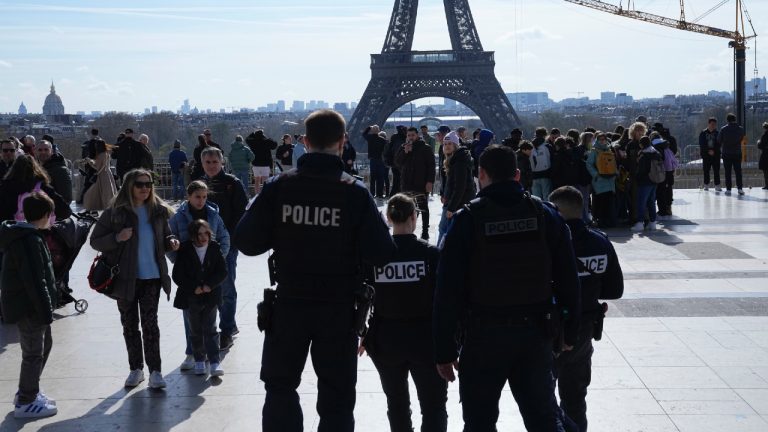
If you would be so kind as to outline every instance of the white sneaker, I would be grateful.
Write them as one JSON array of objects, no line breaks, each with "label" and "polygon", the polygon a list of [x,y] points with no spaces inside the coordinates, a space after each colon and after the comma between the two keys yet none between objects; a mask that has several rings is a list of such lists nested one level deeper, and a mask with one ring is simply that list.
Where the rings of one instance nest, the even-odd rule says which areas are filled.
[{"label": "white sneaker", "polygon": [[125,382],[125,387],[132,388],[138,386],[141,382],[145,380],[144,373],[142,369],[137,369],[130,372],[128,377]]},{"label": "white sneaker", "polygon": [[745,191],[744,193],[743,189],[739,188],[741,189],[738,189],[738,195],[745,195]]},{"label": "white sneaker", "polygon": [[647,227],[648,232],[649,231],[653,231],[657,230],[657,226],[656,222],[650,222]]},{"label": "white sneaker", "polygon": [[190,370],[194,368],[195,364],[194,356],[192,355],[187,355],[184,361],[181,363],[180,368],[181,371],[186,371]]},{"label": "white sneaker", "polygon": [[220,364],[221,363],[211,363],[210,366],[210,375],[213,377],[219,377],[224,375],[224,371]]},{"label": "white sneaker", "polygon": [[56,406],[47,402],[47,400],[39,396],[31,404],[15,405],[14,414],[14,418],[37,418],[53,416],[58,412]]},{"label": "white sneaker", "polygon": [[[37,398],[39,398],[49,404],[52,405],[56,406],[56,401],[47,396],[41,389],[37,396]],[[14,397],[13,402],[14,405],[18,405],[18,395],[19,395],[18,391],[17,391]]]},{"label": "white sneaker", "polygon": [[206,366],[205,362],[195,362],[194,367],[194,373],[197,375],[205,375],[206,373]]},{"label": "white sneaker", "polygon": [[150,375],[148,387],[154,389],[160,389],[166,387],[166,383],[162,375],[159,371],[152,371]]},{"label": "white sneaker", "polygon": [[715,188],[716,192],[721,192],[722,190],[723,189],[719,186],[716,186]]},{"label": "white sneaker", "polygon": [[644,226],[643,222],[637,222],[631,227],[631,231],[634,232],[642,232],[644,228]]}]

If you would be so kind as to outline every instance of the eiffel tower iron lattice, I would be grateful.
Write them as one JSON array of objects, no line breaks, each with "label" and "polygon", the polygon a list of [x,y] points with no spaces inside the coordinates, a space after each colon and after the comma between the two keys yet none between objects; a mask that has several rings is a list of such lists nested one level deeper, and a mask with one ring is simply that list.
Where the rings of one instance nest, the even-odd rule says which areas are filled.
[{"label": "eiffel tower iron lattice", "polygon": [[419,0],[395,0],[392,16],[381,54],[373,54],[371,63],[372,77],[349,123],[350,137],[353,143],[360,143],[359,148],[364,146],[360,136],[367,126],[375,124],[383,125],[388,117],[400,107],[414,100],[427,97],[445,97],[462,103],[477,114],[485,126],[493,131],[499,137],[505,137],[520,122],[494,73],[495,64],[494,52],[484,51],[467,0],[444,0],[445,10],[452,49],[440,51],[413,51],[412,47]]}]

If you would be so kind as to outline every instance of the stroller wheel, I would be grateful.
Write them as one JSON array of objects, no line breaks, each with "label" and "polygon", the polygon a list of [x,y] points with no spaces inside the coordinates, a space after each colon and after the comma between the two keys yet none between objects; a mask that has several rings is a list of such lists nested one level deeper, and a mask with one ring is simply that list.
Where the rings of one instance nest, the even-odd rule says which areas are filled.
[{"label": "stroller wheel", "polygon": [[81,300],[76,300],[75,304],[75,308],[78,313],[85,313],[85,312],[88,308],[88,302],[83,299],[79,299]]}]

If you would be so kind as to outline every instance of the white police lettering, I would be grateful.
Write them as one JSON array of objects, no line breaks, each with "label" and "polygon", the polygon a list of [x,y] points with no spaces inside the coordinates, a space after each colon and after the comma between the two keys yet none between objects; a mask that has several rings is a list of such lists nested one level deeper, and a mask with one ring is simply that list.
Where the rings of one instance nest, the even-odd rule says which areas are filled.
[{"label": "white police lettering", "polygon": [[586,270],[578,272],[580,277],[584,277],[589,276],[593,274],[603,274],[607,269],[607,263],[608,259],[607,255],[597,255],[599,256],[581,257],[576,257],[583,265]]},{"label": "white police lettering", "polygon": [[422,277],[426,276],[426,263],[422,261],[417,261],[413,262],[396,262],[388,264],[383,267],[375,267],[375,282],[380,283],[418,282]]},{"label": "white police lettering", "polygon": [[538,227],[537,218],[529,218],[527,219],[509,220],[505,221],[489,222],[485,224],[485,232],[486,236],[491,236],[526,232],[537,231]]},{"label": "white police lettering", "polygon": [[340,227],[341,210],[336,208],[303,206],[299,205],[283,205],[282,212],[282,222],[298,225],[329,227]]}]

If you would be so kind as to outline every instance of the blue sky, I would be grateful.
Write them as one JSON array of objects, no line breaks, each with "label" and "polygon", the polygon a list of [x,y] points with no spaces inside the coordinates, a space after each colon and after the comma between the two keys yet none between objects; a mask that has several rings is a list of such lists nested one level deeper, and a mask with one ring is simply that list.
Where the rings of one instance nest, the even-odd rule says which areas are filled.
[{"label": "blue sky", "polygon": [[[15,112],[22,99],[31,112],[40,112],[52,78],[68,112],[99,110],[141,111],[148,106],[176,110],[185,98],[200,108],[225,108],[254,107],[281,99],[346,101],[359,100],[370,77],[369,55],[381,50],[394,0],[350,0],[92,1],[60,0],[0,1],[0,15],[4,24],[0,34],[0,112]],[[559,0],[469,0],[485,50],[496,50],[496,73],[506,91],[548,91],[555,100],[582,94],[598,98],[600,90],[625,91],[637,97],[698,93],[713,89],[730,90],[732,83],[732,54],[726,40],[659,27],[578,7]],[[421,0],[414,49],[444,49],[450,47],[441,0]],[[678,15],[679,0],[635,0],[637,9],[673,17]],[[746,2],[759,34],[768,35],[768,1],[752,0]],[[731,29],[734,25],[733,0],[701,23]],[[712,7],[718,0],[687,0],[687,14],[690,20]],[[758,51],[758,66],[768,71],[765,51]],[[754,52],[750,50],[747,68],[750,78],[754,64]]]}]

